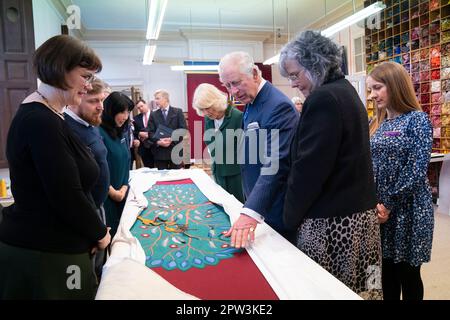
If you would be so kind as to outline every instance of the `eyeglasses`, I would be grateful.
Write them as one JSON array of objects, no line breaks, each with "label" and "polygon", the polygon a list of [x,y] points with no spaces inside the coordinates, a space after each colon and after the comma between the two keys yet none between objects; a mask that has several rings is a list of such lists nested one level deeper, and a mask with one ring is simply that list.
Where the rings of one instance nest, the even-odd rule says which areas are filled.
[{"label": "eyeglasses", "polygon": [[229,91],[232,88],[237,88],[242,84],[242,80],[238,80],[240,81],[231,81],[233,82],[223,84]]},{"label": "eyeglasses", "polygon": [[287,78],[290,81],[295,81],[299,80],[301,71],[298,72],[293,74],[288,75]]},{"label": "eyeglasses", "polygon": [[91,84],[96,78],[94,74],[88,74],[90,75],[85,75],[81,76],[85,79],[86,84]]}]

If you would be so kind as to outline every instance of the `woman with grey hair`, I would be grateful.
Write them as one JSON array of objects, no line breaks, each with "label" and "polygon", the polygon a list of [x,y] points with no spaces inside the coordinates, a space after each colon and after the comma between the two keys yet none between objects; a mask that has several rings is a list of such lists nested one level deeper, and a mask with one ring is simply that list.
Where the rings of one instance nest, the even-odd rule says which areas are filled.
[{"label": "woman with grey hair", "polygon": [[[195,91],[192,105],[198,115],[205,117],[205,133],[214,131],[213,135],[206,134],[205,138],[205,142],[208,146],[212,160],[211,168],[213,176],[216,182],[228,192],[236,197],[239,201],[244,202],[240,167],[237,161],[237,152],[239,140],[239,136],[235,136],[236,130],[241,130],[242,122],[242,112],[232,106],[228,101],[227,96],[221,91],[211,84],[203,83],[198,86]],[[233,153],[233,163],[227,163],[227,153]],[[227,130],[232,130],[233,135],[231,140],[227,138]],[[223,141],[221,146],[219,141]]]},{"label": "woman with grey hair", "polygon": [[298,35],[281,50],[279,66],[281,74],[289,79],[293,88],[298,88],[306,98],[296,133],[291,145],[291,166],[287,187],[283,216],[286,227],[298,230],[297,247],[362,297],[368,299],[381,298],[381,255],[379,226],[377,220],[375,191],[370,150],[368,123],[366,111],[354,88],[345,78],[340,68],[341,62],[341,52],[337,45],[329,39],[314,31],[304,31]]}]

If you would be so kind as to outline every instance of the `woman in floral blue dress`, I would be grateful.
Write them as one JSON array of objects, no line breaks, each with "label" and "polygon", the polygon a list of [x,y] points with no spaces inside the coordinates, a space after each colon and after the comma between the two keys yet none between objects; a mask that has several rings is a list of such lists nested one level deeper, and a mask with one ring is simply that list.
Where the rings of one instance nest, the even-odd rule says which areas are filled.
[{"label": "woman in floral blue dress", "polygon": [[385,62],[372,70],[367,79],[367,83],[370,94],[369,98],[373,100],[376,106],[377,116],[371,125],[371,147],[378,202],[377,208],[381,230],[382,252],[383,256],[382,281],[384,300],[399,300],[401,293],[403,300],[423,300],[423,285],[420,274],[421,263],[430,261],[434,223],[431,189],[427,177],[427,172],[432,146],[432,126],[427,114],[423,112],[416,98],[411,80],[405,69],[399,64],[392,62]]}]

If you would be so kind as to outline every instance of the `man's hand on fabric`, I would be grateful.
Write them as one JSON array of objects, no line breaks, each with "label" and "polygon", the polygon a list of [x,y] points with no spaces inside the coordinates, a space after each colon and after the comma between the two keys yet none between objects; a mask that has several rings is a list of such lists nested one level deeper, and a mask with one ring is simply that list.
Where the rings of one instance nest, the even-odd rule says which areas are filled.
[{"label": "man's hand on fabric", "polygon": [[254,219],[244,214],[241,214],[237,221],[233,225],[225,234],[226,238],[231,236],[231,246],[238,248],[242,248],[246,246],[250,242],[254,241],[255,237],[255,232],[257,225],[257,221]]}]

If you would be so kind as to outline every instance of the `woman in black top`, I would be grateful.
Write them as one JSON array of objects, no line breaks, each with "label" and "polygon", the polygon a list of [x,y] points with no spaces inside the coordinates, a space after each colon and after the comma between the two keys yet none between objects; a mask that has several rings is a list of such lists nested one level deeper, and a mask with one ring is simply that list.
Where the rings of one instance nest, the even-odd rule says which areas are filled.
[{"label": "woman in black top", "polygon": [[99,219],[90,191],[98,176],[99,170],[91,152],[72,133],[64,121],[62,110],[65,105],[79,105],[84,94],[93,87],[89,84],[94,78],[94,73],[101,70],[102,65],[95,53],[82,42],[74,38],[62,35],[48,39],[34,54],[34,65],[41,83],[38,90],[24,100],[12,121],[8,136],[6,152],[9,163],[14,204],[3,210],[3,220],[0,225],[0,299],[89,299],[95,296],[95,281],[89,255],[97,249],[104,249],[110,242],[109,230]]},{"label": "woman in black top", "polygon": [[297,245],[301,250],[349,287],[364,298],[381,298],[381,253],[379,227],[377,219],[375,190],[370,149],[367,113],[355,89],[345,78],[340,68],[342,60],[341,52],[337,45],[317,32],[307,31],[301,33],[283,48],[280,55],[280,73],[291,81],[291,86],[300,90],[306,98],[298,126],[291,147],[291,167],[288,180],[283,216],[286,228],[299,231]]}]

